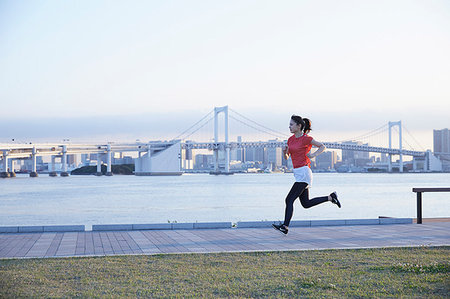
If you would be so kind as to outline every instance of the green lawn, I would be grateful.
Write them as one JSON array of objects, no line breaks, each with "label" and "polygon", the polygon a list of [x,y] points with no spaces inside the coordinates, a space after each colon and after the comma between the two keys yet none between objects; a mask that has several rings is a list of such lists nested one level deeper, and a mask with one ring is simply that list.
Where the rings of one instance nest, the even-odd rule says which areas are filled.
[{"label": "green lawn", "polygon": [[75,258],[43,259],[0,260],[0,298],[25,297],[244,297],[361,297],[450,297],[450,247],[421,247],[415,248],[342,250],[208,254],[188,254]]}]

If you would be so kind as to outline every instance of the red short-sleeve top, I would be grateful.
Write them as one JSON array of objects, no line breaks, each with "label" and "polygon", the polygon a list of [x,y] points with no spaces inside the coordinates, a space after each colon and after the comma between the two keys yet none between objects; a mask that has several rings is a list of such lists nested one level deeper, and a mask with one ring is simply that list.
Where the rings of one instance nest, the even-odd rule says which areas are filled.
[{"label": "red short-sleeve top", "polygon": [[298,168],[301,167],[306,166],[310,167],[310,159],[305,155],[310,151],[312,147],[311,142],[314,139],[306,134],[304,134],[298,138],[293,135],[289,138],[287,142],[288,148],[288,153],[290,154],[294,168]]}]

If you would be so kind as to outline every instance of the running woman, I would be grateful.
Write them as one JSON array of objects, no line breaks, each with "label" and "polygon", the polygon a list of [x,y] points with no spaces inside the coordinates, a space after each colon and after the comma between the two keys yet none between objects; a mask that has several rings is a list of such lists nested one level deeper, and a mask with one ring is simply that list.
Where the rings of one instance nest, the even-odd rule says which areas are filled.
[{"label": "running woman", "polygon": [[[326,148],[323,144],[313,139],[308,134],[311,130],[311,120],[296,115],[292,115],[289,126],[290,132],[294,134],[287,140],[287,145],[283,150],[283,156],[285,160],[290,156],[292,160],[295,182],[285,200],[286,205],[284,222],[279,224],[272,224],[273,228],[285,234],[288,234],[288,229],[293,213],[293,208],[294,202],[298,197],[301,203],[304,208],[310,208],[319,204],[329,201],[337,205],[340,209],[341,205],[336,195],[336,191],[327,196],[313,198],[309,200],[309,193],[308,189],[312,183],[312,172],[310,168],[310,159],[315,157],[322,153]],[[312,146],[319,147],[316,151],[312,153],[310,151]]]}]

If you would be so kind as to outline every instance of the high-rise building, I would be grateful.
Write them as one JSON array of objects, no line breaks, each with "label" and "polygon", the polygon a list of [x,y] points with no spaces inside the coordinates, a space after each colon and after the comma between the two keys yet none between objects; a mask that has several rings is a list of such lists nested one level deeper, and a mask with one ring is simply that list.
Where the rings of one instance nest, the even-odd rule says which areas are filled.
[{"label": "high-rise building", "polygon": [[255,160],[255,148],[245,148],[245,162],[254,162]]},{"label": "high-rise building", "polygon": [[213,163],[213,155],[212,155],[199,154],[195,156],[195,162],[194,169],[210,169]]},{"label": "high-rise building", "polygon": [[76,154],[69,154],[71,155],[67,155],[67,164],[70,166],[77,166],[78,164],[78,158]]},{"label": "high-rise building", "polygon": [[433,130],[433,145],[434,145],[433,149],[434,153],[450,153],[450,136],[449,129],[445,128],[447,129],[437,130]]},{"label": "high-rise building", "polygon": [[[282,166],[282,149],[278,147],[274,148],[267,148],[267,162],[271,164],[275,167],[277,168]],[[269,142],[274,142],[279,140],[269,140]]]},{"label": "high-rise building", "polygon": [[442,167],[444,171],[450,171],[450,134],[449,129],[445,128],[447,129],[437,130],[433,130],[433,147],[434,155],[440,159],[442,163]]},{"label": "high-rise building", "polygon": [[256,162],[260,162],[264,164],[264,165],[267,164],[267,153],[266,148],[262,147],[257,147],[259,148],[255,148],[255,152],[254,161]]},{"label": "high-rise building", "polygon": [[[236,148],[236,159],[237,161],[241,161],[243,162],[245,161],[244,156],[244,150],[245,149],[237,147],[239,148]],[[238,144],[242,142],[242,136],[238,136],[237,138],[237,142]]]},{"label": "high-rise building", "polygon": [[[366,163],[370,161],[369,154],[369,152],[356,151],[352,150],[342,150],[342,161],[347,165],[362,166]],[[364,144],[361,142],[345,141],[347,142],[343,142],[343,144],[354,145],[365,145],[367,146],[369,144]]]},{"label": "high-rise building", "polygon": [[337,161],[337,153],[334,151],[326,151],[315,158],[316,166],[317,168],[322,169],[334,169],[334,167]]}]

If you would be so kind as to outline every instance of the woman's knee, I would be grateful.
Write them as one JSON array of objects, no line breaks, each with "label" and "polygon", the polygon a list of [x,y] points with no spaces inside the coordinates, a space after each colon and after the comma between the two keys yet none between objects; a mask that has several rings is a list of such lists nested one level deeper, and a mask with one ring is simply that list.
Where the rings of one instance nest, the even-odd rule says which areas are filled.
[{"label": "woman's knee", "polygon": [[303,208],[308,209],[312,207],[313,206],[307,203],[301,202],[301,206],[302,204]]},{"label": "woman's knee", "polygon": [[296,199],[293,200],[289,197],[288,196],[285,200],[285,203],[287,206],[292,205],[293,205],[293,204],[295,200]]}]

